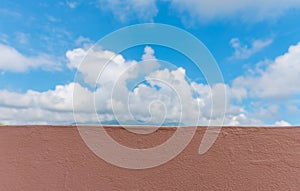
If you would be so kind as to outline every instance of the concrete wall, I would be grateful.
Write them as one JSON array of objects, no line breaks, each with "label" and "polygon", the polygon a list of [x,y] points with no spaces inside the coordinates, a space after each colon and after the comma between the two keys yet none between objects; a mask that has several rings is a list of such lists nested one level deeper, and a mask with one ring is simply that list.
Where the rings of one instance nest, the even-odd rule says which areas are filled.
[{"label": "concrete wall", "polygon": [[[211,149],[204,155],[198,155],[198,148],[206,128],[199,127],[193,139],[187,148],[174,159],[158,167],[144,170],[130,170],[117,167],[107,163],[90,151],[79,135],[76,127],[44,126],[0,127],[0,190],[7,191],[19,190],[30,191],[45,191],[68,190],[72,191],[97,190],[194,190],[267,190],[300,190],[300,127],[283,128],[223,127],[220,135]],[[110,135],[125,145],[139,148],[152,146],[167,139],[174,132],[173,128],[165,128],[147,136],[135,136],[118,127],[106,127]]]}]

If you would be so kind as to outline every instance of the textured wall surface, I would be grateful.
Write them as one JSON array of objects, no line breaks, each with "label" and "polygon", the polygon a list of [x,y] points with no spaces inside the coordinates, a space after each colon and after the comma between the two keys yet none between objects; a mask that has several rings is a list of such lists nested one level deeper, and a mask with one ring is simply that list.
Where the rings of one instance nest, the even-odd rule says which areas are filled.
[{"label": "textured wall surface", "polygon": [[[72,191],[97,190],[195,190],[261,190],[265,191],[272,190],[300,190],[300,127],[279,128],[247,127],[223,127],[220,135],[211,149],[204,155],[198,155],[199,144],[206,128],[199,127],[193,139],[187,148],[174,159],[163,165],[154,168],[143,170],[130,170],[117,167],[107,163],[91,152],[80,137],[76,127],[44,126],[33,126],[15,127],[1,126],[0,131],[0,190],[7,191],[19,190],[30,191],[36,191],[41,190],[45,191],[68,190]],[[110,135],[122,144],[137,148],[150,147],[161,143],[170,137],[174,131],[174,128],[163,128],[150,135],[144,136],[134,135],[118,127],[105,127]]]}]

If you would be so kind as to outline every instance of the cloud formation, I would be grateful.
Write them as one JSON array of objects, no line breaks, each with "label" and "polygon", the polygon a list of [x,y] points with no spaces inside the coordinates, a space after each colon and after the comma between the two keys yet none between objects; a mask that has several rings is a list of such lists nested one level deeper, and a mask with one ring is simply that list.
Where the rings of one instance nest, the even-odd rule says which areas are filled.
[{"label": "cloud formation", "polygon": [[151,22],[158,12],[158,9],[156,5],[156,1],[154,0],[101,0],[99,1],[101,9],[103,10],[107,10],[111,11],[116,18],[122,22],[126,22],[129,20],[137,19],[138,20],[146,22]]},{"label": "cloud formation", "polygon": [[[0,122],[7,124],[41,124],[48,123],[52,124],[63,123],[74,123],[73,106],[77,113],[76,121],[82,123],[98,123],[98,120],[105,123],[118,121],[122,124],[177,124],[194,125],[199,120],[197,125],[208,125],[209,121],[219,121],[222,117],[222,110],[218,102],[212,103],[211,96],[218,96],[225,87],[227,94],[227,104],[224,125],[263,125],[262,120],[276,115],[281,108],[276,104],[255,106],[254,110],[248,110],[249,103],[243,106],[245,100],[260,97],[264,98],[285,96],[300,93],[294,81],[300,81],[297,68],[300,44],[290,47],[288,52],[278,57],[273,61],[269,61],[267,67],[263,69],[257,69],[255,74],[237,77],[232,84],[216,84],[212,87],[206,84],[187,81],[186,69],[169,67],[155,58],[155,51],[150,47],[146,46],[140,62],[133,60],[127,61],[122,55],[106,50],[90,50],[87,58],[88,49],[84,48],[70,50],[66,54],[69,61],[68,66],[72,69],[76,69],[80,74],[81,80],[64,85],[57,85],[54,90],[40,92],[29,90],[25,93],[18,93],[5,90],[0,90],[0,111],[4,114],[0,116]],[[273,125],[291,125],[286,121],[277,119]],[[287,74],[292,78],[284,78],[275,79],[271,77],[280,75]],[[200,117],[195,122],[195,116]],[[212,116],[212,109],[216,110]],[[74,95],[76,100],[71,99]],[[295,110],[295,107],[289,109]],[[283,88],[285,93],[282,93]]]},{"label": "cloud formation", "polygon": [[272,61],[265,61],[266,68],[261,68],[260,65],[251,73],[245,76],[241,76],[235,79],[233,83],[234,87],[243,89],[248,92],[248,96],[252,97],[280,99],[285,98],[290,98],[296,95],[300,94],[299,84],[300,80],[300,62],[299,58],[300,52],[300,42],[296,45],[290,46],[288,52],[276,58]]},{"label": "cloud formation", "polygon": [[[300,0],[286,0],[288,1],[274,0],[261,1],[259,0],[245,0],[241,1],[231,0],[226,0],[222,1],[214,0],[209,1],[203,0],[167,0],[163,2],[168,3],[171,10],[174,10],[179,13],[177,17],[184,18],[183,14],[191,19],[185,19],[201,22],[209,22],[213,20],[229,19],[236,18],[252,22],[274,19],[280,17],[285,12],[291,9],[300,8]],[[123,1],[119,0],[101,0],[99,2],[102,9],[111,11],[117,19],[123,22],[135,19],[142,21],[151,22],[158,13],[159,11],[157,6],[158,0],[127,0]]]},{"label": "cloud formation", "polygon": [[45,70],[50,71],[60,70],[61,66],[59,62],[50,56],[46,54],[40,54],[36,56],[27,56],[21,53],[13,47],[7,45],[1,44],[0,45],[0,52],[1,56],[0,61],[0,71],[2,71],[7,72],[5,71],[14,72],[25,72],[31,69],[41,69]]},{"label": "cloud formation", "polygon": [[283,120],[279,120],[281,121],[276,121],[274,125],[277,126],[291,126],[291,124]]},{"label": "cloud formation", "polygon": [[[65,85],[59,85],[53,90],[49,90],[44,92],[40,92],[29,90],[25,93],[17,93],[4,90],[0,91],[1,98],[0,105],[0,110],[5,114],[0,117],[0,121],[7,124],[25,124],[29,123],[38,124],[50,123],[54,124],[61,123],[70,123],[74,122],[73,113],[73,105],[78,113],[76,120],[81,123],[93,123],[114,121],[118,120],[122,124],[159,124],[204,125],[208,125],[209,121],[219,121],[223,117],[221,112],[215,112],[214,116],[211,116],[211,109],[219,110],[217,102],[212,105],[211,98],[212,94],[217,95],[226,86],[229,90],[229,87],[223,84],[217,84],[212,87],[205,84],[201,84],[187,81],[186,71],[182,68],[172,69],[155,59],[153,48],[146,46],[140,62],[136,61],[126,61],[123,56],[106,50],[90,51],[88,57],[85,57],[87,53],[86,49],[82,48],[71,50],[66,53],[69,62],[68,67],[75,68],[82,74],[82,83],[73,82]],[[228,107],[228,112],[225,119],[225,125],[251,123],[251,121],[245,117],[246,114],[242,108],[229,104]],[[109,64],[99,78],[99,72],[108,60],[110,60]],[[80,65],[85,56],[84,62],[88,62],[90,64]],[[237,92],[232,92],[232,97],[236,96]],[[73,94],[77,100],[72,100]],[[94,116],[96,110],[98,116]]]},{"label": "cloud formation", "polygon": [[238,18],[247,21],[257,21],[266,20],[278,17],[286,11],[290,9],[300,8],[300,1],[296,0],[280,1],[282,0],[268,0],[264,1],[256,0],[245,0],[241,1],[231,0],[226,0],[222,1],[214,0],[209,1],[203,0],[184,0],[186,1],[178,0],[170,0],[171,6],[175,9],[182,13],[186,13],[192,18],[201,22],[206,22],[217,19],[236,18],[238,15]]},{"label": "cloud formation", "polygon": [[237,59],[246,59],[250,57],[254,54],[260,51],[271,44],[273,40],[272,39],[262,40],[261,39],[255,40],[252,42],[250,47],[247,45],[242,44],[238,38],[233,38],[232,40],[231,38],[230,44],[234,49],[234,53],[232,57],[230,58]]}]

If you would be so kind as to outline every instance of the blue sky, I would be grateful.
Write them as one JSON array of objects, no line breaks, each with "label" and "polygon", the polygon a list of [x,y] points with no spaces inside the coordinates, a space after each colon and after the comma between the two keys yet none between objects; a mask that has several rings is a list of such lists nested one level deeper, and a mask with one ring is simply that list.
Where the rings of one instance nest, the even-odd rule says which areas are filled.
[{"label": "blue sky", "polygon": [[[72,108],[72,89],[77,85],[73,82],[77,70],[76,65],[87,51],[90,46],[106,35],[120,28],[135,24],[146,23],[161,23],[171,25],[187,31],[203,42],[215,58],[222,72],[228,95],[227,110],[224,124],[235,125],[299,125],[300,90],[297,86],[300,82],[300,27],[298,19],[300,15],[300,0],[292,0],[284,2],[279,0],[267,1],[215,1],[189,0],[183,1],[177,0],[149,1],[139,0],[61,1],[32,1],[25,3],[23,1],[3,0],[0,6],[0,122],[7,124],[65,124],[74,123]],[[179,78],[178,68],[183,68],[185,72],[184,77],[191,80],[190,86],[200,95],[199,99],[202,105],[200,115],[204,115],[210,110],[204,111],[210,105],[207,101],[209,96],[204,77],[193,69],[193,64],[183,56],[166,48],[153,45],[132,48],[120,53],[124,62],[116,66],[124,69],[123,64],[129,66],[132,61],[142,61],[142,55],[159,60],[165,60],[177,66],[177,70],[168,70],[170,77]],[[111,111],[99,103],[99,113],[102,122],[116,120]],[[160,91],[156,94],[164,97],[167,93],[154,88],[150,83],[149,87],[155,90],[145,89],[145,92]],[[166,117],[168,123],[177,122],[176,116]],[[137,101],[141,97],[134,97],[133,108],[141,103]],[[158,75],[162,70],[149,71],[149,75]],[[203,118],[199,124],[206,124],[208,120]],[[159,112],[162,107],[158,104],[155,111]],[[148,118],[142,115],[137,120],[144,120]],[[94,121],[86,117],[83,122]],[[142,90],[144,86],[139,86],[135,91]],[[165,101],[174,100],[168,95]],[[168,104],[175,104],[171,102],[165,105],[165,109],[169,109]],[[133,113],[143,112],[132,109]],[[99,101],[106,102],[102,96]],[[124,117],[124,124],[128,118]],[[111,73],[116,72],[112,68]]]}]

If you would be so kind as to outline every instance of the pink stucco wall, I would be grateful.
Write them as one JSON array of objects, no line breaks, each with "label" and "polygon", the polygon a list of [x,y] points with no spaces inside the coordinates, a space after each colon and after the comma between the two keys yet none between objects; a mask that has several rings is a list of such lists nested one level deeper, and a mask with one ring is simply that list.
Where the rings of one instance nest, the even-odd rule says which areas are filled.
[{"label": "pink stucco wall", "polygon": [[[281,128],[243,127],[223,127],[220,135],[211,149],[204,155],[199,155],[198,150],[201,139],[206,128],[199,127],[193,139],[187,148],[174,159],[158,167],[144,170],[130,170],[117,167],[107,163],[90,151],[78,134],[76,127],[49,126],[34,126],[14,127],[2,126],[0,130],[0,190],[7,191],[21,190],[28,191],[41,191],[68,190],[72,191],[97,190],[194,190],[261,190],[265,191],[272,190],[300,190],[300,127]],[[148,136],[135,136],[118,127],[107,127],[109,134],[123,144],[133,147],[149,147],[160,143],[169,137],[174,132],[173,128],[164,128]]]}]

